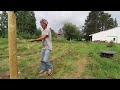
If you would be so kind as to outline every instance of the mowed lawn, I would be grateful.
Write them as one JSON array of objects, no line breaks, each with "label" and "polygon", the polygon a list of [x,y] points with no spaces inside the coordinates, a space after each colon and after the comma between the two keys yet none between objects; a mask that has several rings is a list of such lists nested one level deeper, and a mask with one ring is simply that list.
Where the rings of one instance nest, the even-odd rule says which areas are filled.
[{"label": "mowed lawn", "polygon": [[[42,76],[37,73],[40,71],[40,60],[41,42],[36,42],[30,43],[32,42],[27,42],[27,40],[17,40],[17,56],[18,74],[19,79],[115,79],[120,79],[120,44],[116,44],[115,46],[111,47],[107,47],[108,44],[106,43],[97,43],[89,42],[65,41],[56,41],[58,40],[53,41],[53,48],[50,59],[52,64],[54,68],[53,73],[51,76],[47,76],[47,74],[42,75]],[[9,76],[9,64],[8,45],[8,40],[5,38],[0,38],[0,78],[8,78]],[[113,58],[102,58],[98,55],[100,55],[100,50],[111,50],[117,52]]]}]

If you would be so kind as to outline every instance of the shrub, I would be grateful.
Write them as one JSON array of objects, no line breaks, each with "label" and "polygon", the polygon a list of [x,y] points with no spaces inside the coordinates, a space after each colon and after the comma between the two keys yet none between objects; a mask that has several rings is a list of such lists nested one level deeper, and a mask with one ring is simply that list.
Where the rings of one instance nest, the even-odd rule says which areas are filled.
[{"label": "shrub", "polygon": [[115,46],[115,43],[112,41],[110,41],[107,46],[107,47],[111,47]]}]

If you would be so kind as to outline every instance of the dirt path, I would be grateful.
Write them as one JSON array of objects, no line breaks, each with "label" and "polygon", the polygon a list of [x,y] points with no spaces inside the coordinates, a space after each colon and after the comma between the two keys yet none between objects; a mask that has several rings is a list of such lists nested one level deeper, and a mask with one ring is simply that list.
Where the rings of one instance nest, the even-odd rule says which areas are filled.
[{"label": "dirt path", "polygon": [[[76,60],[75,64],[74,62],[74,71],[71,72],[71,75],[68,76],[67,74],[65,77],[66,78],[70,79],[68,78],[75,79],[83,79],[83,74],[85,71],[86,67],[89,63],[87,59],[88,59],[87,56],[88,58],[87,54],[88,56],[87,51],[86,49],[86,53],[85,51],[83,55],[82,53],[83,56],[80,56],[80,54],[77,56],[78,60]],[[83,46],[83,48],[87,48],[87,46]],[[80,53],[81,53],[81,52],[80,51]]]},{"label": "dirt path", "polygon": [[85,70],[85,68],[88,63],[88,62],[85,57],[82,61],[79,61],[79,71],[78,72],[81,79],[82,77],[81,76]]},{"label": "dirt path", "polygon": [[[78,57],[79,60],[76,62],[77,67],[78,65],[76,76],[76,78],[83,79],[83,76],[82,75],[85,71],[87,64],[89,64],[88,59],[87,61],[88,57],[87,59],[88,55],[87,49],[84,53],[82,58],[80,58]],[[87,48],[87,45],[83,45],[85,46],[80,46],[83,48]]]}]

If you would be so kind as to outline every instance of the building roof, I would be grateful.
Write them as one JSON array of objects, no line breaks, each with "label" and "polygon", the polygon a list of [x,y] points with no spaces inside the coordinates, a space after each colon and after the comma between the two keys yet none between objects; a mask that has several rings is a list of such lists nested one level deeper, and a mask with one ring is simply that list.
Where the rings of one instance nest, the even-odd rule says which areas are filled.
[{"label": "building roof", "polygon": [[119,30],[120,32],[120,26],[110,29],[103,31],[99,32],[89,35],[90,36],[94,35],[95,34],[108,32],[112,32],[111,33],[116,31]]}]

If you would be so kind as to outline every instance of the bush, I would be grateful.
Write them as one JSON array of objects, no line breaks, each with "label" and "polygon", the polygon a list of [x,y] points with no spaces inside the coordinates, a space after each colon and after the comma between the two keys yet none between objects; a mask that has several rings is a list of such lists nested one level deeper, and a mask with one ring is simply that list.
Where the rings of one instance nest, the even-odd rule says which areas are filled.
[{"label": "bush", "polygon": [[36,33],[32,34],[28,32],[29,33],[25,32],[17,32],[17,38],[22,39],[33,39],[37,38],[41,36],[41,31],[37,31],[39,30],[35,31],[35,32]]},{"label": "bush", "polygon": [[111,47],[115,46],[115,43],[112,41],[110,41],[107,46],[107,47]]},{"label": "bush", "polygon": [[21,32],[17,33],[17,38],[22,39],[29,39],[33,36],[29,33],[26,33]]},{"label": "bush", "polygon": [[79,28],[75,25],[71,23],[65,23],[63,27],[64,34],[66,39],[70,41],[71,40],[76,39],[77,40],[81,40],[81,37]]}]

